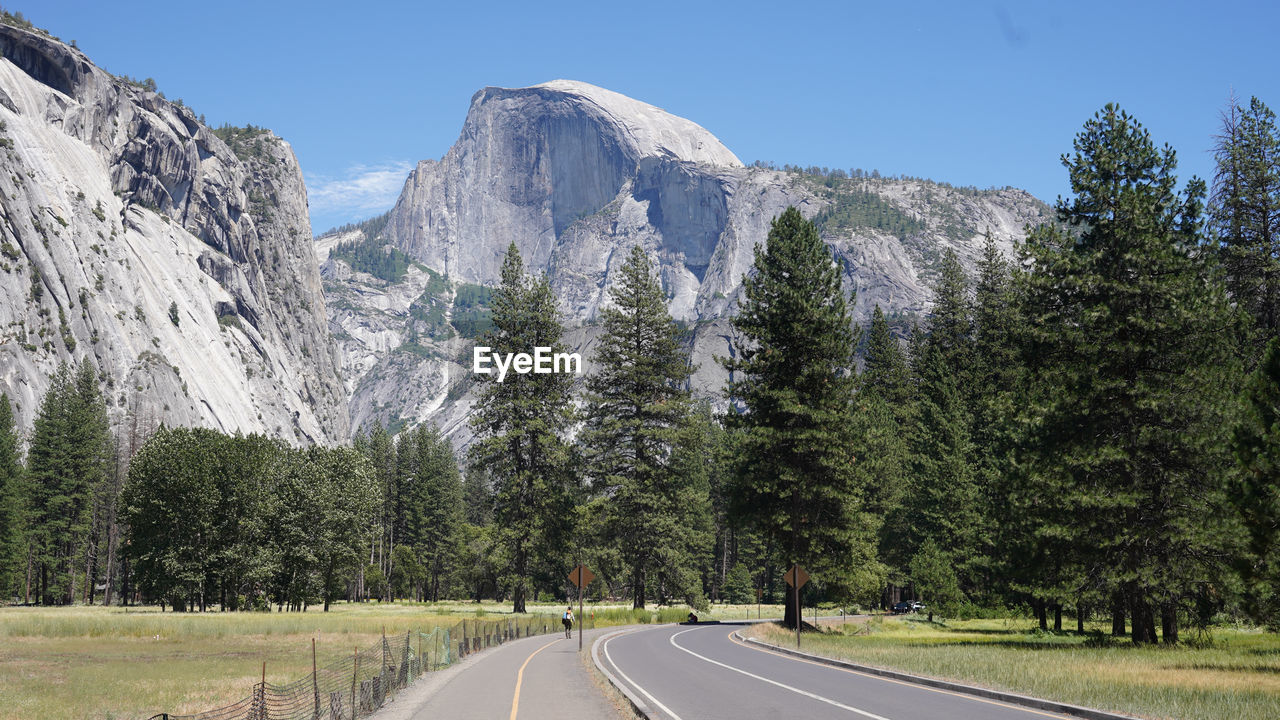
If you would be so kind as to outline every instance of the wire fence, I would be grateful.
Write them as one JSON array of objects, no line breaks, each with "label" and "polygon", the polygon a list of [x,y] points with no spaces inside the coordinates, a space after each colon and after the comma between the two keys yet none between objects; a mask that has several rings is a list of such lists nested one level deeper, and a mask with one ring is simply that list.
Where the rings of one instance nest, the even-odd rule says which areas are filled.
[{"label": "wire fence", "polygon": [[435,627],[429,633],[410,631],[383,639],[364,650],[356,649],[351,656],[317,667],[313,664],[313,672],[284,686],[266,682],[264,664],[263,681],[254,684],[248,697],[224,707],[193,714],[158,713],[147,720],[352,720],[370,715],[423,674],[447,667],[470,654],[519,638],[563,631],[558,618],[548,616],[505,620],[463,620],[449,628]]}]

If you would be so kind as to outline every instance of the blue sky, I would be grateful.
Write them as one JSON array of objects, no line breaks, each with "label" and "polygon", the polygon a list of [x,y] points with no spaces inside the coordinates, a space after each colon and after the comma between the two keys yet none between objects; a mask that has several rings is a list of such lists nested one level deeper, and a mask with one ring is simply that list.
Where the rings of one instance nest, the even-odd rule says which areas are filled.
[{"label": "blue sky", "polygon": [[211,122],[268,126],[293,144],[307,179],[315,232],[390,208],[413,162],[442,156],[457,137],[472,94],[485,85],[527,86],[559,77],[587,81],[651,103],[706,126],[742,159],[903,173],[981,187],[1014,185],[1051,202],[1069,189],[1059,159],[1084,121],[1108,101],[1118,102],[1179,153],[1180,177],[1212,174],[1211,146],[1220,110],[1230,90],[1280,108],[1280,71],[1274,35],[1280,22],[1280,3],[1268,2],[773,2],[505,2],[469,3],[97,2],[44,0],[4,4],[66,40],[74,39],[97,64],[115,73],[154,78],[169,98],[181,98]]}]

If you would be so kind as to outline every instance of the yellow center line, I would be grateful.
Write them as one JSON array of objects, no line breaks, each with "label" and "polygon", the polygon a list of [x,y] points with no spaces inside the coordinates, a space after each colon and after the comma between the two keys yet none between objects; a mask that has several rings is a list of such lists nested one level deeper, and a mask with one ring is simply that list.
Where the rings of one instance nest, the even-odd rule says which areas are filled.
[{"label": "yellow center line", "polygon": [[735,630],[727,636],[730,641],[743,647],[775,655],[779,657],[837,670],[852,674],[906,686],[1007,708],[1032,714],[1063,720],[1067,720],[1067,716],[1057,713],[1052,713],[968,694],[918,684],[838,666],[830,665],[778,652],[763,646],[752,643],[747,643],[733,637]]},{"label": "yellow center line", "polygon": [[516,720],[518,711],[520,693],[522,684],[523,672],[531,660],[540,652],[550,646],[556,644],[558,639],[547,643],[536,650],[528,656],[518,671],[513,700],[510,716],[510,720]]}]

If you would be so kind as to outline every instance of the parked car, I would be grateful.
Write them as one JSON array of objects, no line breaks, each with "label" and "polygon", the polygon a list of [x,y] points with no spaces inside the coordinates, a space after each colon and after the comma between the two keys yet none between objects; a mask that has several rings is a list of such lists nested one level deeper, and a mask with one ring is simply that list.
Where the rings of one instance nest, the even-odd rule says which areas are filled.
[{"label": "parked car", "polygon": [[912,612],[924,612],[927,610],[927,606],[924,603],[917,601],[911,603]]},{"label": "parked car", "polygon": [[904,601],[893,604],[891,610],[892,614],[905,614],[913,611],[912,608],[912,603]]}]

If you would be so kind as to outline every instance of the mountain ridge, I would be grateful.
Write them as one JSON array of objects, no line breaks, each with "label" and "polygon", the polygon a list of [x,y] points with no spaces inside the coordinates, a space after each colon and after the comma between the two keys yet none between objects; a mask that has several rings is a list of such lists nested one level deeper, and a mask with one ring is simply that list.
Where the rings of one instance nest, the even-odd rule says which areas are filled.
[{"label": "mountain ridge", "polygon": [[[515,241],[531,273],[546,273],[556,294],[572,348],[588,357],[615,272],[629,246],[640,245],[654,256],[673,317],[691,327],[688,349],[698,369],[691,382],[696,394],[723,404],[719,392],[727,377],[714,358],[731,353],[731,315],[756,245],[764,240],[773,217],[792,204],[821,225],[823,236],[843,266],[846,291],[856,294],[854,317],[864,323],[877,303],[892,314],[907,316],[927,313],[932,275],[944,249],[954,248],[969,269],[975,265],[985,232],[1009,255],[1026,226],[1047,218],[1048,207],[1024,191],[1009,189],[982,191],[913,179],[813,175],[731,163],[697,162],[654,143],[638,155],[627,128],[653,124],[652,118],[623,122],[594,113],[596,87],[564,80],[521,88],[485,88],[474,95],[458,140],[440,160],[422,160],[411,173],[395,206],[371,234],[356,225],[319,243],[373,242],[406,254],[422,268],[412,292],[402,291],[332,257],[324,263],[325,285],[351,395],[352,427],[432,421],[442,425],[460,447],[471,442],[464,411],[472,403],[463,338],[433,330],[411,311],[425,304],[448,308],[447,293],[424,300],[428,272],[458,284],[496,285],[502,254]],[[386,355],[381,361],[361,336],[372,338]],[[629,101],[658,113],[664,112],[641,101]]]}]

